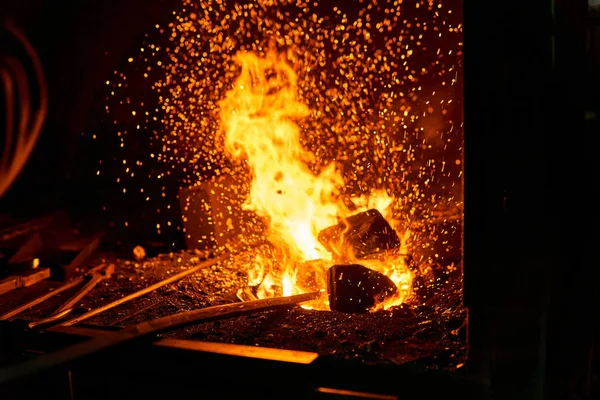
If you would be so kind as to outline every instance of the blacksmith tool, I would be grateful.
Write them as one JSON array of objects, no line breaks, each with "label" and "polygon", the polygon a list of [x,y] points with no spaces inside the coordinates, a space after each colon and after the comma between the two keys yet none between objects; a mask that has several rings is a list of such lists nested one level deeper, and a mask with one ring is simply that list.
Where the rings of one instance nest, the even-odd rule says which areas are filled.
[{"label": "blacksmith tool", "polygon": [[102,281],[110,278],[114,272],[115,267],[113,263],[108,265],[101,265],[91,270],[87,275],[90,277],[88,281],[79,291],[66,301],[56,310],[48,318],[42,319],[29,323],[29,328],[33,328],[40,325],[45,325],[62,319],[71,313],[77,303],[93,289],[96,285]]},{"label": "blacksmith tool", "polygon": [[114,301],[105,305],[92,310],[82,315],[61,323],[62,326],[70,326],[106,311],[120,305],[147,294],[159,288],[175,282],[187,276],[195,273],[202,269],[212,266],[224,260],[229,257],[229,254],[225,254],[214,258],[209,259],[194,267],[190,268],[170,277],[131,294]]},{"label": "blacksmith tool", "polygon": [[175,314],[140,323],[136,325],[73,345],[55,352],[43,355],[21,364],[0,369],[0,385],[54,368],[58,367],[114,346],[148,337],[180,327],[205,322],[277,309],[291,308],[303,302],[319,299],[325,293],[320,291],[290,296],[268,298],[259,300],[214,306]]},{"label": "blacksmith tool", "polygon": [[80,284],[84,279],[82,276],[73,280],[62,285],[56,289],[41,296],[6,313],[0,316],[0,320],[6,320],[15,316],[26,310],[27,310],[55,296]]},{"label": "blacksmith tool", "polygon": [[110,264],[108,265],[102,265],[91,270],[87,275],[90,277],[87,283],[75,294],[65,302],[47,318],[34,321],[28,324],[29,328],[33,328],[40,325],[45,325],[62,319],[71,313],[74,309],[75,305],[95,287],[99,283],[104,280],[109,279],[114,272],[115,264]]},{"label": "blacksmith tool", "polygon": [[110,264],[108,265],[102,265],[90,271],[88,275],[92,277],[78,292],[59,307],[52,315],[53,316],[63,313],[66,309],[72,309],[75,304],[79,301],[93,289],[96,285],[102,281],[110,278],[114,272],[115,268],[114,264]]},{"label": "blacksmith tool", "polygon": [[[41,296],[6,313],[0,316],[0,320],[6,320],[15,316],[55,296],[80,284],[84,281],[85,277],[82,276],[72,280],[64,284],[52,291]],[[107,268],[106,265],[101,265],[90,270],[87,275],[93,276],[87,286],[92,283],[94,274],[98,273],[101,270]],[[89,292],[93,286],[91,286],[87,291]],[[61,312],[63,309],[64,303],[61,307]],[[94,286],[98,283],[95,281]],[[114,265],[112,268],[114,272]],[[79,300],[80,299],[76,299],[75,302]],[[71,301],[74,297],[68,301]],[[65,308],[71,308],[70,306]]]}]

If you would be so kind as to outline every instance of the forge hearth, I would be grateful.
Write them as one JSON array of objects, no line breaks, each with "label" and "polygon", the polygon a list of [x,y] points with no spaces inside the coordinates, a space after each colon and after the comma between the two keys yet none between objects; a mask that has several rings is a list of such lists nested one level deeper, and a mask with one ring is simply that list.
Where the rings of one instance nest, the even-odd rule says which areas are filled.
[{"label": "forge hearth", "polygon": [[[377,364],[400,364],[419,360],[431,368],[455,369],[464,359],[464,312],[456,288],[448,285],[437,300],[435,307],[426,305],[397,307],[390,310],[357,315],[338,312],[309,310],[298,307],[288,310],[270,311],[182,328],[166,334],[168,338],[196,340],[315,352],[341,359],[348,359]],[[132,326],[138,323],[184,311],[234,302],[236,289],[247,284],[246,275],[239,267],[228,262],[201,270],[196,274],[144,296],[135,302],[118,307],[85,321],[85,326],[103,329]],[[137,262],[131,256],[121,258],[99,255],[90,264],[113,263],[116,270],[110,280],[102,283],[88,296],[84,298],[79,306],[84,309],[91,309],[113,301],[198,263],[203,255],[196,251],[186,251],[162,255]],[[74,291],[66,291],[54,299],[18,316],[20,320],[31,321],[45,317]],[[35,290],[26,295],[7,297],[1,308],[9,308],[34,296]]]},{"label": "forge hearth", "polygon": [[[598,101],[597,8],[587,8],[598,1],[496,2],[490,14],[488,2],[453,0],[404,1],[172,0],[41,1],[9,2],[0,12],[16,25],[2,27],[0,102],[0,139],[13,171],[0,179],[0,378],[2,399],[53,398],[78,400],[116,398],[272,398],[483,399],[600,398],[597,336],[598,282],[594,214],[597,198]],[[333,312],[326,296],[293,306],[199,322],[146,336],[34,375],[30,369],[87,344],[112,341],[160,318],[220,307],[335,290],[328,287],[327,274],[357,264],[391,280],[398,293],[374,308],[349,307]],[[197,267],[204,259],[225,254],[230,258],[71,326],[48,323],[60,306],[95,278],[83,274],[95,267],[114,264],[114,272],[66,311],[78,317]],[[374,245],[361,229],[353,235],[347,220],[376,209],[397,235]],[[107,232],[91,258],[78,262],[73,275],[61,275],[97,232]],[[36,215],[66,210],[73,220],[58,220],[50,230]],[[82,243],[57,243],[66,231],[82,238]],[[25,381],[5,382],[14,369],[27,374]],[[362,279],[348,281],[362,304]],[[33,130],[31,144],[19,149],[24,130]],[[30,301],[48,296],[48,301],[29,307]],[[49,235],[34,236],[46,227]]]},{"label": "forge hearth", "polygon": [[[64,364],[113,347],[131,343],[131,350],[148,338],[154,348],[164,340],[186,340],[308,352],[334,360],[381,366],[409,364],[448,371],[459,371],[466,361],[466,312],[463,306],[462,222],[463,218],[462,1],[420,2],[413,7],[394,0],[332,3],[248,0],[240,3],[183,0],[167,24],[157,24],[104,82],[94,133],[82,135],[91,138],[97,159],[89,176],[95,176],[101,210],[111,215],[112,248],[103,248],[78,272],[85,294],[81,294],[64,279],[6,296],[8,336],[20,330],[32,336],[90,328],[97,339],[55,353]],[[54,364],[51,353],[18,367],[14,376]],[[52,290],[59,294],[32,308],[27,303]],[[87,272],[109,265],[110,274],[103,278]],[[196,312],[205,312],[206,320],[184,320]],[[183,317],[181,325],[160,325]]]}]

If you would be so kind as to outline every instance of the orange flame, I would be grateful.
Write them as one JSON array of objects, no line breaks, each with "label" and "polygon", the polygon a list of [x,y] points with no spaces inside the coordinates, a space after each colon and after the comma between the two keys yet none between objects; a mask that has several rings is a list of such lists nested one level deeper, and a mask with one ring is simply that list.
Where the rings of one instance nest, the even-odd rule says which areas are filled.
[{"label": "orange flame", "polygon": [[[296,121],[308,116],[311,110],[298,99],[297,75],[281,54],[270,50],[263,59],[251,52],[239,53],[236,58],[241,67],[241,71],[232,88],[220,104],[221,118],[225,136],[225,150],[232,159],[246,161],[252,172],[252,186],[248,197],[243,207],[254,212],[265,220],[268,230],[268,240],[283,253],[274,268],[267,259],[258,255],[254,265],[248,272],[249,285],[259,285],[258,298],[276,295],[272,287],[279,286],[285,296],[304,292],[298,280],[309,260],[331,260],[331,254],[317,241],[318,233],[350,214],[339,194],[345,183],[340,172],[332,162],[316,175],[306,164],[316,157],[309,151],[303,148],[300,142],[300,129]],[[351,199],[359,211],[376,208],[387,218],[391,217],[391,206],[393,199],[384,191],[379,191],[370,196],[361,196]],[[393,263],[383,263],[374,268],[399,282],[411,281],[407,267],[395,268]],[[325,268],[309,267],[313,283],[323,290],[325,279]],[[405,301],[407,292],[400,288],[399,302]],[[312,304],[312,308],[325,308],[327,304],[316,306]]]},{"label": "orange flame", "polygon": [[251,53],[240,53],[236,59],[242,66],[242,71],[233,88],[221,104],[221,111],[226,131],[225,143],[226,149],[233,158],[246,158],[253,172],[252,189],[244,207],[268,219],[271,241],[290,247],[288,255],[295,261],[325,258],[327,253],[316,239],[316,235],[320,230],[337,222],[338,207],[333,194],[344,184],[341,176],[332,163],[316,177],[303,161],[313,156],[300,146],[300,130],[294,120],[309,115],[309,109],[297,99],[296,73],[276,54],[270,52],[264,60]]}]

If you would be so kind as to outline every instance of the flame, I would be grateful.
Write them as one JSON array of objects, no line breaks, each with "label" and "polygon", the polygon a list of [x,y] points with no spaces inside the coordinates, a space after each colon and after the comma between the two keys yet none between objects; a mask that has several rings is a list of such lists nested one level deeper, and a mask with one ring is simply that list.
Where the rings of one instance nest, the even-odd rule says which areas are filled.
[{"label": "flame", "polygon": [[[257,254],[254,265],[248,270],[249,285],[259,285],[258,298],[275,296],[277,286],[285,296],[306,292],[305,287],[311,285],[324,289],[325,269],[305,264],[312,260],[331,260],[331,255],[319,242],[317,238],[320,231],[335,224],[352,213],[377,208],[386,218],[391,217],[392,197],[382,190],[374,191],[368,196],[356,196],[350,199],[355,207],[351,213],[346,207],[340,194],[345,184],[341,172],[333,162],[315,173],[308,165],[316,156],[302,146],[300,140],[301,131],[298,121],[309,116],[311,110],[299,100],[297,75],[283,55],[271,50],[263,57],[251,52],[237,53],[236,60],[242,68],[239,76],[220,104],[221,120],[225,138],[225,150],[230,158],[246,163],[252,174],[251,190],[242,208],[255,212],[266,221],[268,239],[282,254],[275,263]],[[382,262],[374,268],[399,282],[410,281],[410,275],[404,265],[398,270],[398,265]],[[399,301],[405,301],[407,291],[400,290]],[[323,308],[328,305],[308,304],[309,308]],[[310,282],[301,283],[299,279],[308,274]]]},{"label": "flame", "polygon": [[259,253],[256,257],[255,262],[253,266],[248,268],[247,272],[248,284],[250,286],[258,286],[263,282],[265,273],[263,266],[262,258]]},{"label": "flame", "polygon": [[260,298],[274,297],[276,294],[275,289],[275,282],[272,275],[269,272],[264,278],[260,284],[257,290],[257,297]]},{"label": "flame", "polygon": [[352,198],[351,200],[354,205],[357,206],[358,210],[363,211],[370,209],[377,209],[381,213],[384,218],[388,219],[388,220],[392,218],[392,211],[391,206],[393,202],[394,198],[390,196],[383,190],[374,190],[369,196],[361,195],[357,197]]},{"label": "flame", "polygon": [[300,144],[300,130],[295,120],[309,115],[309,109],[297,99],[296,73],[275,53],[269,53],[264,60],[252,53],[239,53],[236,60],[242,65],[242,71],[233,88],[221,104],[222,119],[226,130],[225,144],[227,152],[235,159],[245,158],[253,172],[252,189],[244,207],[268,219],[271,241],[289,247],[289,255],[295,262],[327,257],[327,253],[317,239],[317,234],[320,230],[337,222],[338,208],[334,195],[344,183],[339,172],[332,163],[318,175],[314,175],[303,161],[312,158],[312,154],[304,150]]},{"label": "flame", "polygon": [[295,270],[287,270],[284,275],[282,281],[283,296],[289,296],[293,294],[294,282],[296,281],[295,276]]}]

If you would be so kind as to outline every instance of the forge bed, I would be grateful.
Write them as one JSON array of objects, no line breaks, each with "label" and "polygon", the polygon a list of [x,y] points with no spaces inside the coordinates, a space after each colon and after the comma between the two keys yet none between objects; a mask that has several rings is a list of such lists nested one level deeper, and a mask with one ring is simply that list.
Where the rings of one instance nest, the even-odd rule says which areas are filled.
[{"label": "forge bed", "polygon": [[[292,309],[271,311],[196,325],[164,334],[166,337],[317,352],[334,358],[356,360],[371,364],[401,364],[416,362],[426,368],[452,370],[461,365],[465,354],[464,328],[465,314],[456,288],[462,282],[450,280],[426,304],[406,306],[387,311],[356,315],[325,311],[308,310],[298,307]],[[226,263],[206,268],[193,275],[85,321],[85,325],[120,327],[130,326],[151,319],[193,309],[235,301],[235,291],[246,284],[246,273]],[[91,309],[120,298],[197,264],[203,259],[202,254],[191,250],[160,255],[141,261],[134,261],[130,254],[103,253],[91,260],[90,267],[104,263],[115,263],[115,272],[111,279],[100,283],[79,305],[85,309]],[[17,291],[4,298],[0,308],[4,311],[35,297],[59,284],[50,281]],[[77,289],[62,293],[30,310],[19,315],[22,320],[33,320],[46,317]]]}]

